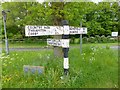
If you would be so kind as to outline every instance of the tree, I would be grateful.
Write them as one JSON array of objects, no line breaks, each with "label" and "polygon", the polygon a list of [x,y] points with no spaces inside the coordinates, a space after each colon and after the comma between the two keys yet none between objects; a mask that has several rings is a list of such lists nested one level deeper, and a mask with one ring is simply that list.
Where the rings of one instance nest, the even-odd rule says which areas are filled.
[{"label": "tree", "polygon": [[[24,26],[27,25],[61,25],[61,20],[65,19],[69,21],[69,25],[71,26],[75,26],[79,27],[80,25],[81,20],[83,24],[83,27],[87,27],[88,29],[88,36],[103,35],[103,34],[107,36],[107,35],[111,35],[111,32],[114,31],[118,31],[118,3],[116,2],[113,3],[111,7],[111,2],[102,2],[97,4],[92,2],[52,2],[48,1],[50,2],[41,3],[35,2],[10,2],[2,4],[3,9],[10,9],[12,13],[8,13],[7,24],[7,28],[9,35],[9,37],[12,36],[11,38],[16,37],[14,36],[12,35],[17,35],[18,38],[25,38],[24,31]],[[80,35],[74,35],[76,36],[71,36],[73,37],[77,37]],[[41,37],[35,37],[38,38],[43,38]],[[42,37],[45,38],[47,37]]]},{"label": "tree", "polygon": [[[63,7],[64,9],[64,2],[51,2],[52,16],[53,21],[53,25],[57,26],[61,26],[61,22],[64,18]],[[62,49],[63,48],[54,46],[54,55],[58,57],[63,57],[63,54]],[[57,35],[53,37],[56,39],[61,39],[62,37],[62,35]]]}]

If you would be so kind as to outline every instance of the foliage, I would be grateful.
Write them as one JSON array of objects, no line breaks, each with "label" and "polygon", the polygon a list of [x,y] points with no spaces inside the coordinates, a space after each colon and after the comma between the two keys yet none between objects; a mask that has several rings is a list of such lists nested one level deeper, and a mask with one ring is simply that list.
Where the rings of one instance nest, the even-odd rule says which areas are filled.
[{"label": "foliage", "polygon": [[[69,25],[71,26],[75,26],[79,27],[81,21],[83,27],[87,27],[88,28],[88,32],[87,36],[89,37],[90,36],[100,35],[100,36],[104,35],[106,36],[111,35],[111,32],[116,31],[118,31],[118,4],[119,3],[115,2],[111,4],[111,2],[102,2],[97,4],[92,2],[65,2],[67,3],[61,2],[46,2],[42,3],[34,2],[7,2],[2,4],[3,9],[6,10],[8,9],[12,12],[8,13],[7,14],[7,29],[8,37],[11,38],[15,38],[13,37],[20,38],[25,38],[24,31],[26,30],[24,29],[25,25],[61,25],[61,20],[65,19],[69,21]],[[74,37],[76,36],[71,36],[71,38]],[[42,37],[38,37],[36,38],[40,38]],[[13,35],[18,35],[16,36]],[[57,22],[58,21],[60,22]],[[44,36],[43,37],[44,39]]]},{"label": "foliage", "polygon": [[[82,40],[83,43],[113,43],[118,42],[118,37],[112,38],[114,37],[109,36],[105,37],[107,36],[101,35],[103,36],[95,35],[95,37],[90,36],[92,37],[83,37]],[[79,44],[80,42],[80,38],[71,38],[71,39],[70,43],[73,44]]]}]

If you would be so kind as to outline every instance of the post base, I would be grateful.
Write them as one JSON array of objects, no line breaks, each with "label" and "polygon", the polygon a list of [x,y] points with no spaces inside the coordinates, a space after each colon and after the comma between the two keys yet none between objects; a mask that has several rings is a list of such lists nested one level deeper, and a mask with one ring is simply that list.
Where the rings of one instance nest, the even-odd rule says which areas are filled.
[{"label": "post base", "polygon": [[69,69],[64,69],[64,75],[68,75],[69,71]]}]

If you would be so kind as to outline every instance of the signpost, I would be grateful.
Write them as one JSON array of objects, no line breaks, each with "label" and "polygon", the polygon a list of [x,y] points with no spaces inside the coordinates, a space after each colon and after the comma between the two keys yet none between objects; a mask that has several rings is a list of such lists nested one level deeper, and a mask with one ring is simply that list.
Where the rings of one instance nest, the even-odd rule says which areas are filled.
[{"label": "signpost", "polygon": [[84,28],[78,27],[76,27],[70,26],[69,30],[69,34],[87,34],[87,28],[83,27]]},{"label": "signpost", "polygon": [[[82,28],[78,27],[69,26],[68,23],[68,21],[64,20],[62,22],[63,26],[43,26],[29,25],[25,26],[25,35],[28,36],[35,36],[50,35],[62,35],[62,39],[47,39],[47,44],[49,45],[62,47],[63,48],[64,58],[63,66],[64,70],[64,74],[67,75],[68,75],[69,67],[68,50],[69,52],[69,41],[70,43],[69,38],[69,34],[74,35],[74,34],[78,34],[82,35],[83,34],[87,34],[87,28],[83,27]],[[82,51],[82,46],[81,49]]]},{"label": "signpost", "polygon": [[[36,26],[28,25],[26,26],[25,27],[25,35],[28,36],[36,36],[51,35],[61,35],[67,33],[68,34],[72,34],[70,35],[75,34],[87,34],[87,28],[84,27],[82,28],[70,26],[69,28],[69,26],[65,26],[64,28],[61,26]],[[68,27],[68,31],[67,29]]]},{"label": "signpost", "polygon": [[57,26],[36,26],[28,25],[26,26],[25,27],[25,35],[28,36],[37,36],[50,35],[62,35],[63,33],[63,27]]},{"label": "signpost", "polygon": [[118,37],[118,32],[112,32],[112,36],[116,37],[117,35]]},{"label": "signpost", "polygon": [[[68,75],[69,69],[69,60],[68,55],[69,47],[63,47],[63,51],[64,55],[63,54],[64,58],[64,64],[63,62],[64,70],[64,74],[67,75]],[[62,35],[62,39],[64,39],[64,41],[69,41],[66,39],[69,39],[69,30],[68,21],[67,20],[63,20],[62,22],[64,29],[64,34]],[[66,45],[67,45],[67,44],[66,43]]]},{"label": "signpost", "polygon": [[69,39],[47,39],[47,44],[49,45],[62,47],[69,47]]}]

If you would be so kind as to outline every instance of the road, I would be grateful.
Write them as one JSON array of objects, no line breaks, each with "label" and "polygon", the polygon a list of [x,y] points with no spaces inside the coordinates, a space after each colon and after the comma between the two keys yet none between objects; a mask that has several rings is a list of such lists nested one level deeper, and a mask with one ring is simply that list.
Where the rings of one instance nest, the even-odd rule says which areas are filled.
[{"label": "road", "polygon": [[[10,51],[33,51],[46,50],[50,50],[54,48],[51,47],[43,47],[39,48],[9,48]],[[117,50],[120,49],[120,46],[112,46],[109,48]],[[77,46],[73,47],[75,46],[69,47],[71,48],[80,48]],[[2,50],[2,49],[1,47],[0,50],[0,54]],[[106,46],[103,46],[104,49]]]}]

